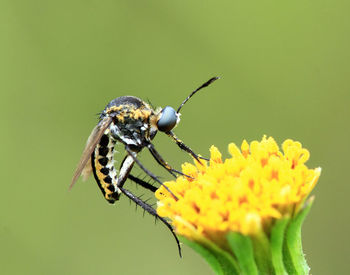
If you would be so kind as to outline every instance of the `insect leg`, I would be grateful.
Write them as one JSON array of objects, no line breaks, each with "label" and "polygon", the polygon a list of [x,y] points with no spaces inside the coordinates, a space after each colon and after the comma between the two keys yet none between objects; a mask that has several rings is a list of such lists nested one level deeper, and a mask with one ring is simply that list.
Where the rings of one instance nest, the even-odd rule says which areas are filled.
[{"label": "insect leg", "polygon": [[131,155],[127,155],[122,162],[120,168],[119,173],[117,179],[117,188],[119,188],[120,189],[124,184],[129,175],[130,172],[133,167],[134,163],[134,160]]},{"label": "insect leg", "polygon": [[163,222],[168,228],[171,232],[175,239],[177,243],[179,253],[180,257],[182,257],[180,243],[171,225],[163,218],[158,215],[155,209],[139,198],[137,197],[129,191],[121,187],[120,188],[120,189],[122,192],[124,194],[130,199],[140,206],[146,211],[153,216],[157,218]]},{"label": "insect leg", "polygon": [[155,192],[158,188],[139,178],[132,175],[129,175],[128,178],[133,181],[137,184],[145,188],[146,189],[150,190],[151,192]]},{"label": "insect leg", "polygon": [[[139,178],[129,174],[133,165],[131,166],[130,168],[130,164],[132,161],[132,165],[134,162],[133,158],[129,155],[127,155],[123,160],[120,166],[120,171],[118,179],[120,178],[118,187],[122,187],[124,183],[125,183],[126,178],[125,177],[127,173],[127,178],[128,178],[133,181],[137,184],[151,191],[151,192],[155,192],[158,188]],[[122,181],[122,178],[125,179],[125,180]],[[129,171],[128,172],[128,173],[125,172]]]},{"label": "insect leg", "polygon": [[139,167],[149,176],[154,180],[164,187],[174,198],[175,200],[179,200],[178,199],[169,188],[160,181],[155,175],[142,165],[142,163],[137,159],[136,154],[134,151],[133,152],[127,144],[125,147],[125,149],[131,158],[132,157],[134,162],[136,162]]},{"label": "insect leg", "polygon": [[172,138],[179,147],[182,150],[186,151],[188,153],[200,163],[201,163],[199,159],[200,158],[205,160],[209,160],[207,158],[201,157],[200,157],[196,154],[186,145],[177,137],[176,136],[172,131],[168,131],[170,132],[166,132],[167,135]]},{"label": "insect leg", "polygon": [[163,167],[171,174],[175,177],[177,176],[172,172],[174,172],[180,174],[180,175],[189,177],[181,172],[172,168],[161,156],[156,150],[153,144],[151,143],[150,142],[147,146],[147,147],[156,161]]}]

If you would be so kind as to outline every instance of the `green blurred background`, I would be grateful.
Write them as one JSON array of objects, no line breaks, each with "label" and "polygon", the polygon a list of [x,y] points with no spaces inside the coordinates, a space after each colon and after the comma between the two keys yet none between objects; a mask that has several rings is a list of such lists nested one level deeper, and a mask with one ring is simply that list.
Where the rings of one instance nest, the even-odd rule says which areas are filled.
[{"label": "green blurred background", "polygon": [[[213,274],[206,262],[185,246],[183,250],[184,258],[179,259],[175,242],[165,227],[138,209],[125,198],[112,207],[104,200],[93,179],[78,183],[70,193],[67,189],[87,137],[97,121],[96,115],[111,99],[128,94],[149,100],[156,106],[170,105],[177,107],[192,90],[214,75],[220,75],[221,79],[194,97],[182,110],[182,121],[174,132],[196,151],[206,155],[210,145],[214,144],[226,153],[227,143],[261,138],[263,134],[272,135],[280,145],[286,137],[298,140],[311,151],[310,167],[322,166],[323,172],[315,191],[316,201],[303,229],[304,247],[313,274],[347,274],[349,262],[349,224],[348,196],[350,188],[347,172],[349,168],[349,98],[349,33],[349,2],[339,0],[253,1],[172,1],[168,0],[130,1],[111,0],[37,1],[0,0],[0,46],[1,138],[0,247],[0,274]],[[176,167],[191,159],[160,133],[153,142],[165,158]],[[153,171],[167,179],[168,175],[156,165],[147,152],[143,152],[141,159]]]}]

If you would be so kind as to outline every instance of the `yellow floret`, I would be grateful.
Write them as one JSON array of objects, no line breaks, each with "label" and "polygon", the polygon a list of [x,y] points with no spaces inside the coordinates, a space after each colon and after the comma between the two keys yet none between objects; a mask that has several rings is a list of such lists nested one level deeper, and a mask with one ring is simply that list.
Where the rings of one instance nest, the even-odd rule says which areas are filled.
[{"label": "yellow floret", "polygon": [[261,230],[266,230],[277,219],[287,216],[294,216],[299,210],[307,197],[314,187],[320,175],[321,168],[308,169],[305,164],[309,157],[309,153],[299,142],[287,140],[282,144],[283,154],[272,137],[267,138],[264,136],[261,142],[254,141],[249,144],[244,139],[240,149],[233,143],[229,144],[228,149],[232,157],[222,161],[222,155],[214,145],[210,149],[210,162],[202,161],[194,165],[187,163],[183,164],[182,169],[183,173],[191,177],[180,177],[173,181],[164,183],[177,197],[177,201],[161,186],[156,192],[156,196],[159,201],[157,211],[160,216],[170,218],[178,234],[185,236],[190,239],[208,238],[220,242],[221,237],[231,230],[247,235],[257,234]]}]

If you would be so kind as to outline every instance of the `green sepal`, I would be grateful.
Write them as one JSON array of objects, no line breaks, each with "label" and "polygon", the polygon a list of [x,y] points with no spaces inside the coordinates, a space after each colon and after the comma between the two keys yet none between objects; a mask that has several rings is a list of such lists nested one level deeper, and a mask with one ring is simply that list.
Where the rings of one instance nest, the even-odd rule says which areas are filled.
[{"label": "green sepal", "polygon": [[260,231],[257,235],[254,235],[250,237],[252,241],[254,251],[254,255],[255,259],[259,272],[259,274],[264,275],[270,275],[275,274],[273,270],[273,267],[271,257],[270,243],[268,238],[264,232]]},{"label": "green sepal", "polygon": [[231,248],[238,261],[239,266],[241,270],[240,274],[245,275],[258,275],[258,270],[255,262],[252,242],[250,238],[249,237],[236,232],[230,232],[232,233],[228,233],[226,237]]},{"label": "green sepal", "polygon": [[210,240],[204,238],[199,242],[195,242],[179,236],[181,241],[193,249],[203,257],[213,269],[216,274],[223,275],[269,275],[273,274],[280,275],[308,275],[310,269],[307,264],[302,250],[301,233],[301,228],[304,220],[311,208],[314,198],[312,196],[304,205],[294,218],[285,217],[277,221],[272,227],[268,238],[264,231],[260,231],[257,235],[249,236],[245,236],[239,233],[233,232],[228,233],[226,237],[232,253],[222,249]]},{"label": "green sepal", "polygon": [[304,255],[302,250],[301,229],[304,220],[311,208],[314,198],[315,197],[311,197],[305,204],[302,210],[293,218],[291,220],[287,227],[285,235],[285,240],[283,248],[284,263],[289,275],[290,274],[301,275],[305,275],[309,274],[310,269],[307,263]]},{"label": "green sepal", "polygon": [[207,239],[202,239],[201,243],[189,240],[183,237],[179,236],[180,241],[184,243],[190,247],[203,257],[212,268],[217,275],[237,275],[241,274],[239,270],[238,265],[234,257],[229,253],[225,251],[220,248],[215,244]]},{"label": "green sepal", "polygon": [[288,275],[287,271],[284,265],[283,258],[283,244],[285,236],[285,231],[289,221],[290,221],[290,218],[282,218],[284,219],[277,220],[277,221],[273,226],[271,230],[270,243],[271,255],[272,263],[274,270],[275,274],[280,275]]}]

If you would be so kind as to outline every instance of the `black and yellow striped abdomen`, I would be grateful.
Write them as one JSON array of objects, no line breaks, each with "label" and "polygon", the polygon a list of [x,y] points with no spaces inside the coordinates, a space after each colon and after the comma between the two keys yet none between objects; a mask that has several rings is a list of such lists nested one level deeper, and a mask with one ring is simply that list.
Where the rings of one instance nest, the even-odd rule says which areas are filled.
[{"label": "black and yellow striped abdomen", "polygon": [[103,194],[108,202],[113,203],[118,200],[121,193],[119,189],[116,185],[117,172],[114,166],[114,149],[116,141],[109,137],[109,129],[107,129],[104,134],[101,138],[94,151],[91,158],[91,163],[94,176]]}]

